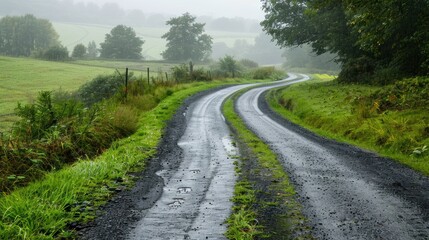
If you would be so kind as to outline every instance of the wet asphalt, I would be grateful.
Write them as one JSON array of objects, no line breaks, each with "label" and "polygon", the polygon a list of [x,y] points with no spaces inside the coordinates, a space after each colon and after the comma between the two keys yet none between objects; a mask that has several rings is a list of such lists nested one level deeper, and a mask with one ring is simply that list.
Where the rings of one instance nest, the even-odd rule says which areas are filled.
[{"label": "wet asphalt", "polygon": [[[313,235],[320,239],[429,239],[429,179],[414,171],[397,163],[392,160],[380,157],[373,153],[320,137],[282,118],[271,110],[266,102],[264,92],[276,86],[266,86],[253,89],[242,95],[237,101],[235,107],[249,128],[271,147],[274,152],[278,154],[284,168],[288,173],[296,187],[300,202],[303,204],[304,213],[309,220],[313,228]],[[307,75],[297,76],[302,80],[307,80]]]}]

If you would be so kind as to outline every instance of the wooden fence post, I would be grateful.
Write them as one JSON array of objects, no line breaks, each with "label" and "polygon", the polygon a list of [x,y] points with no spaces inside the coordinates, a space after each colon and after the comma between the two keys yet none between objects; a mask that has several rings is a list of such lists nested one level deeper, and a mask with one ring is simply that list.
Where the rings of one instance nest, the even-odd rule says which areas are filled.
[{"label": "wooden fence post", "polygon": [[127,68],[126,67],[125,78],[125,99],[127,99],[128,91],[128,73],[129,69]]},{"label": "wooden fence post", "polygon": [[148,87],[150,84],[150,70],[148,66],[147,71],[147,75]]}]

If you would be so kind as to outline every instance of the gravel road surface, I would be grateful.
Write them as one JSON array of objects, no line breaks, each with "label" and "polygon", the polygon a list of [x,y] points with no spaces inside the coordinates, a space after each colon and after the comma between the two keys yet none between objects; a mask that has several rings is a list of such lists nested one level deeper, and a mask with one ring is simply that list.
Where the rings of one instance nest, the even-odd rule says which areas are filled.
[{"label": "gravel road surface", "polygon": [[[289,174],[296,186],[299,197],[304,206],[304,213],[309,219],[314,229],[314,236],[321,239],[429,239],[429,179],[391,160],[380,157],[373,153],[319,137],[304,129],[285,120],[270,110],[265,100],[264,92],[275,86],[268,86],[249,90],[237,100],[235,107],[250,129],[268,144],[279,156],[285,169]],[[302,80],[308,78],[302,75]]]}]

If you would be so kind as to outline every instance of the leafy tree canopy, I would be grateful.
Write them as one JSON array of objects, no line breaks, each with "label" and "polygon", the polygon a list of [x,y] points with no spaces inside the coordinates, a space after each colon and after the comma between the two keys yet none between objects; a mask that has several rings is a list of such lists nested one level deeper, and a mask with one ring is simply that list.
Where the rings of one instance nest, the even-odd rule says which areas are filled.
[{"label": "leafy tree canopy", "polygon": [[205,60],[210,55],[212,47],[212,37],[204,33],[204,28],[205,24],[195,22],[196,17],[192,16],[188,13],[182,14],[182,16],[170,19],[166,24],[171,26],[170,30],[161,37],[167,39],[167,49],[162,54],[163,58],[169,60],[174,60],[185,61],[189,60],[198,61]]},{"label": "leafy tree canopy", "polygon": [[87,56],[88,58],[93,59],[97,57],[98,55],[98,51],[96,43],[93,41],[92,41],[88,43],[87,52]]},{"label": "leafy tree canopy", "polygon": [[86,49],[85,45],[81,44],[77,44],[74,48],[72,53],[72,57],[75,58],[81,58],[85,57],[87,52],[87,47]]},{"label": "leafy tree canopy", "polygon": [[235,78],[235,77],[240,70],[240,68],[238,62],[231,56],[227,55],[223,58],[219,59],[220,70],[226,74],[230,73],[233,78]]},{"label": "leafy tree canopy", "polygon": [[130,27],[122,25],[118,25],[111,30],[110,34],[106,34],[104,42],[100,44],[101,48],[100,53],[101,58],[126,59],[142,59],[142,46],[145,42],[138,37],[137,38],[135,31]]},{"label": "leafy tree canopy", "polygon": [[358,0],[262,0],[263,8],[266,13],[265,19],[262,23],[264,30],[270,34],[283,47],[310,44],[317,54],[328,52],[338,54],[338,61],[343,64],[342,70],[356,75],[362,74],[367,77],[355,77],[354,80],[370,79],[382,75],[390,74],[394,77],[424,75],[429,73],[429,2],[425,0],[406,1],[400,0],[363,1]]},{"label": "leafy tree canopy", "polygon": [[15,16],[11,17],[9,16],[5,17],[0,20],[0,54],[12,56],[30,56],[34,50],[45,50],[51,47],[59,44],[58,39],[58,35],[49,21],[44,19],[39,19],[31,15],[26,15],[24,16]]}]

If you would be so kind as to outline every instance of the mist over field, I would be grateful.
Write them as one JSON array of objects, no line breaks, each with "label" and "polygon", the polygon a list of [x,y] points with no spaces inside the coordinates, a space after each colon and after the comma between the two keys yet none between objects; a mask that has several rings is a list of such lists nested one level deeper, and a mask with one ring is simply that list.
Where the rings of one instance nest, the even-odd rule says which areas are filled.
[{"label": "mist over field", "polygon": [[78,44],[86,45],[93,41],[98,45],[103,42],[106,34],[115,26],[121,24],[132,27],[140,38],[145,41],[142,52],[143,58],[147,60],[162,60],[161,54],[165,49],[165,39],[160,38],[170,29],[165,23],[173,17],[179,16],[187,12],[196,17],[196,21],[205,24],[205,30],[213,39],[211,59],[216,60],[230,54],[237,59],[250,59],[262,65],[279,65],[283,64],[287,67],[312,67],[321,65],[325,66],[333,58],[320,58],[306,50],[292,51],[280,48],[262,29],[260,23],[264,18],[264,13],[262,9],[262,3],[258,0],[226,0],[212,1],[184,0],[180,1],[172,0],[147,1],[129,0],[117,1],[105,0],[1,0],[0,5],[0,16],[21,16],[27,14],[32,14],[37,17],[50,20],[58,34],[61,44],[70,51]]},{"label": "mist over field", "polygon": [[261,64],[279,64],[283,63],[282,50],[273,43],[270,38],[264,34],[260,25],[263,15],[260,2],[243,0],[225,1],[203,1],[189,0],[177,2],[172,0],[150,1],[142,1],[130,0],[120,1],[98,0],[70,0],[66,1],[48,0],[43,1],[33,0],[26,1],[20,0],[4,0],[0,9],[0,16],[13,16],[31,14],[52,21],[55,29],[59,34],[61,43],[70,50],[78,43],[86,44],[92,40],[99,44],[104,40],[105,34],[109,32],[112,27],[121,24],[133,27],[138,35],[146,42],[143,48],[143,58],[151,60],[161,59],[160,53],[165,50],[165,41],[160,37],[168,31],[166,23],[170,18],[179,16],[187,12],[197,17],[197,22],[204,23],[206,32],[213,37],[213,49],[212,56],[215,60],[228,54],[238,58],[249,58]]},{"label": "mist over field", "polygon": [[262,20],[264,16],[261,6],[261,2],[258,0],[220,0],[212,1],[190,0],[183,0],[179,1],[175,0],[146,1],[134,0],[124,0],[120,1],[104,0],[74,0],[74,2],[95,3],[102,7],[103,4],[116,2],[118,5],[127,9],[138,9],[148,13],[160,13],[178,15],[184,12],[189,12],[200,16],[223,17],[235,18],[239,17],[251,19]]}]

